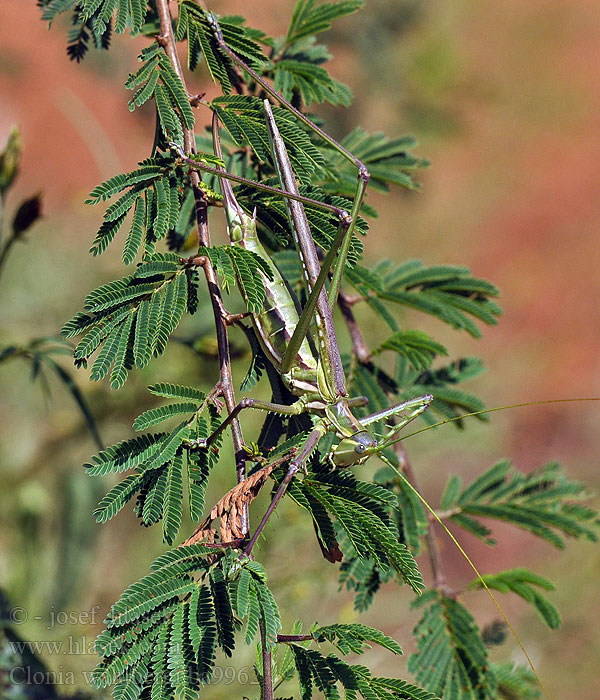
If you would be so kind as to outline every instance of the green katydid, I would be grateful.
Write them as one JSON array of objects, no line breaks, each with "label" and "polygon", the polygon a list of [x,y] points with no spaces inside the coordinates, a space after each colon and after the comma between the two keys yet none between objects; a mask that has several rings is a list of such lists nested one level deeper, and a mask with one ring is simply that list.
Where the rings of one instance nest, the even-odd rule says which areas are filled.
[{"label": "green katydid", "polygon": [[[352,226],[345,211],[333,208],[340,221],[338,234],[324,260],[320,266],[303,205],[324,206],[319,202],[300,197],[286,149],[277,127],[269,102],[265,99],[264,108],[276,165],[282,184],[281,195],[288,198],[291,222],[296,244],[304,269],[309,293],[308,300],[300,316],[296,309],[296,303],[277,268],[271,260],[258,237],[255,217],[246,213],[235,198],[229,180],[234,179],[222,169],[219,174],[231,243],[257,254],[269,264],[271,280],[264,273],[265,301],[260,312],[251,316],[255,332],[265,355],[280,374],[285,385],[299,399],[290,406],[251,399],[243,399],[213,434],[198,447],[208,447],[243,408],[253,408],[288,415],[296,415],[307,412],[319,417],[299,457],[290,463],[292,473],[303,466],[306,459],[326,432],[334,432],[341,440],[331,453],[331,460],[337,467],[348,467],[364,462],[371,454],[381,451],[394,441],[400,429],[427,409],[434,398],[429,394],[405,401],[361,419],[355,417],[350,408],[366,403],[363,397],[348,398],[331,307],[324,285],[331,271],[335,280],[338,267],[345,265],[346,240],[352,235]],[[397,421],[393,429],[378,442],[367,426],[393,416]],[[318,353],[314,354],[306,337],[315,314],[316,318]],[[221,157],[218,120],[214,117],[213,128],[216,156]],[[211,169],[187,158],[180,151],[180,156],[193,167],[206,171]]]}]

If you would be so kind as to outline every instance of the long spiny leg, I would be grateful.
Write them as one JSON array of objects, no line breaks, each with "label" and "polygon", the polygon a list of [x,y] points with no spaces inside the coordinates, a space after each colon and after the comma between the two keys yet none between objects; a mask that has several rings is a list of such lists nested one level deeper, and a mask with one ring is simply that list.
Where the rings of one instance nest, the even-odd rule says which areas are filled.
[{"label": "long spiny leg", "polygon": [[[407,400],[394,405],[382,410],[369,415],[361,419],[362,425],[368,425],[392,416],[401,417],[401,421],[406,418],[406,422],[413,419],[425,411],[433,401],[433,397],[430,393],[416,398]],[[401,416],[402,412],[406,412],[406,416]]]},{"label": "long spiny leg", "polygon": [[269,519],[297,472],[304,468],[308,460],[326,431],[322,421],[320,421],[308,436],[300,452],[289,464],[288,469],[263,517],[245,549],[245,553],[249,554]]},{"label": "long spiny leg", "polygon": [[[282,372],[286,372],[291,367],[297,348],[308,330],[315,308],[318,312],[317,329],[320,337],[321,359],[332,396],[346,396],[345,378],[331,308],[324,287],[324,283],[336,253],[335,243],[342,245],[349,233],[351,226],[341,227],[322,268],[319,263],[318,257],[304,208],[300,202],[292,198],[288,203],[296,244],[307,276],[309,287],[309,301],[298,322],[282,363]],[[274,158],[283,189],[295,195],[298,195],[298,187],[285,145],[277,127],[269,102],[265,100],[264,105],[268,129],[274,153]]]},{"label": "long spiny leg", "polygon": [[208,18],[213,27],[218,46],[233,62],[248,74],[264,89],[267,94],[287,109],[305,125],[319,136],[337,152],[354,165],[358,171],[357,184],[353,206],[350,213],[351,222],[348,228],[349,234],[344,240],[340,253],[340,264],[336,267],[330,287],[329,300],[332,307],[335,305],[339,291],[345,263],[349,249],[352,235],[370,177],[367,167],[357,158],[332,137],[314,123],[281,95],[248,65],[234,53],[232,49],[226,44],[216,18],[212,13],[208,13]]},{"label": "long spiny leg", "polygon": [[379,452],[398,441],[397,435],[401,429],[429,408],[434,398],[430,393],[416,398],[404,401],[370,415],[361,419],[361,425],[366,426],[379,421],[390,417],[394,417],[398,419],[392,428],[374,448],[369,450],[369,452]]},{"label": "long spiny leg", "polygon": [[215,168],[205,163],[198,159],[190,158],[179,144],[172,142],[168,145],[175,151],[182,162],[189,166],[191,170],[198,170],[235,183],[247,185],[252,188],[289,199],[294,199],[306,205],[324,210],[330,212],[338,218],[341,226],[347,225],[350,219],[350,214],[342,208],[301,195],[295,195],[284,190],[223,171],[222,169]]}]

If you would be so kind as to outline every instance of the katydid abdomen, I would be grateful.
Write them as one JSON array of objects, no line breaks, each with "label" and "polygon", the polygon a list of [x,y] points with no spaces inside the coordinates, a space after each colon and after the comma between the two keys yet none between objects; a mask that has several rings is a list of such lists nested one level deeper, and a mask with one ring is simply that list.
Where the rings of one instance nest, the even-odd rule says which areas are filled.
[{"label": "katydid abdomen", "polygon": [[[245,213],[235,198],[228,183],[223,183],[225,204],[228,221],[228,227],[231,244],[255,253],[268,263],[272,277],[271,281],[261,273],[265,287],[265,298],[262,308],[259,312],[252,314],[252,322],[261,347],[273,365],[280,371],[284,354],[298,322],[298,313],[294,299],[281,274],[258,238],[255,218]],[[302,342],[296,355],[292,371],[289,376],[283,375],[283,380],[294,394],[316,394],[317,361],[312,352],[306,337]]]}]

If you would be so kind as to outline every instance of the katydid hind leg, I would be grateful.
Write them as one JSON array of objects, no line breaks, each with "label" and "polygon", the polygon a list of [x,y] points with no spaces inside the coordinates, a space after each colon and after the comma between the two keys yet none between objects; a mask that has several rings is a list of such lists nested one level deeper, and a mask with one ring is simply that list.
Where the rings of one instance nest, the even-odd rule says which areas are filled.
[{"label": "katydid hind leg", "polygon": [[[345,378],[332,313],[324,287],[326,276],[321,269],[316,249],[303,205],[295,200],[287,200],[295,242],[308,280],[310,296],[314,290],[314,303],[318,316],[317,321],[321,362],[326,380],[333,395],[346,396]],[[264,100],[265,115],[275,161],[283,189],[296,195],[299,190],[285,145],[277,127],[269,101]],[[295,356],[294,346],[300,343],[308,330],[312,315],[304,314],[302,326],[297,326],[293,346],[289,347],[281,367],[284,372],[290,368]]]}]

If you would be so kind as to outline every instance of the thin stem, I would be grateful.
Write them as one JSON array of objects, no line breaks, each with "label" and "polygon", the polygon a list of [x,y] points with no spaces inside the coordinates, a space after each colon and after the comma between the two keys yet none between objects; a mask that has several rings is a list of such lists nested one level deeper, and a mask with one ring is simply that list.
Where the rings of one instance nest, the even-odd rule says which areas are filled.
[{"label": "thin stem", "polygon": [[361,364],[365,364],[371,360],[371,353],[364,339],[364,337],[356,321],[352,308],[351,298],[341,290],[338,297],[338,305],[341,311],[352,341],[353,354]]},{"label": "thin stem", "polygon": [[[228,326],[224,314],[224,306],[217,276],[209,260],[203,266],[214,316],[220,369],[220,380],[221,390],[228,412],[233,411],[237,403],[233,386],[230,355],[227,330]],[[160,22],[161,41],[172,65],[188,94],[185,80],[177,52],[172,26],[172,19],[167,0],[155,0]],[[193,170],[189,173],[194,195],[199,244],[205,247],[210,247],[210,237],[208,227],[208,206],[200,185],[200,177],[197,171]],[[244,441],[239,420],[235,419],[230,424],[235,457],[237,483],[246,479],[246,454],[243,449]],[[187,153],[195,153],[195,137],[193,129],[184,129],[184,147]],[[242,520],[243,530],[249,532],[248,509],[245,505]]]},{"label": "thin stem", "polygon": [[17,238],[14,234],[7,239],[4,245],[0,251],[0,274],[1,274],[5,263],[8,257],[9,253]]},{"label": "thin stem", "polygon": [[[450,597],[454,597],[454,593],[447,584],[445,572],[442,560],[441,553],[436,536],[433,523],[428,520],[427,535],[428,552],[434,580],[433,587]],[[399,461],[401,468],[407,479],[417,491],[419,490],[415,473],[407,453],[401,443],[397,442],[394,446],[394,451]]]},{"label": "thin stem", "polygon": [[309,634],[297,635],[287,635],[277,634],[277,642],[280,643],[301,642],[303,641],[314,640],[313,636]]},{"label": "thin stem", "polygon": [[266,643],[266,636],[264,626],[261,621],[260,627],[262,654],[263,675],[262,680],[262,700],[273,700],[274,698],[273,678],[272,669],[272,654]]}]

